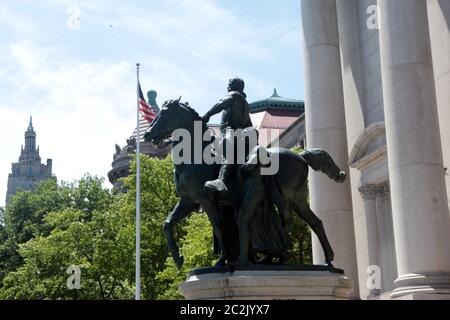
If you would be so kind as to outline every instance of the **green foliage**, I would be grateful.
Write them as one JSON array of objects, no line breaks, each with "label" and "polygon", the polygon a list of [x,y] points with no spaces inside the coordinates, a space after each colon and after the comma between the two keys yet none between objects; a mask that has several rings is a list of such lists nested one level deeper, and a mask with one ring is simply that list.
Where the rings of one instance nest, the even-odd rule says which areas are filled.
[{"label": "green foliage", "polygon": [[290,235],[289,235],[292,246],[289,253],[289,258],[288,263],[293,264],[312,264],[312,251],[311,234],[311,230],[308,225],[295,216],[294,218],[292,231]]},{"label": "green foliage", "polygon": [[7,262],[8,262],[11,254],[10,246],[7,244],[8,238],[5,225],[5,209],[2,207],[0,207],[0,289],[2,286],[2,280],[6,274],[10,269]]},{"label": "green foliage", "polygon": [[63,204],[64,200],[58,196],[58,186],[55,179],[49,179],[42,183],[32,192],[19,191],[12,199],[9,205],[5,208],[3,213],[4,229],[4,241],[0,243],[0,289],[3,285],[3,279],[7,273],[14,271],[23,262],[21,257],[18,252],[18,245],[38,236],[48,234],[50,229],[43,219],[47,213]]},{"label": "green foliage", "polygon": [[[141,156],[141,241],[141,275],[142,299],[156,299],[165,285],[156,277],[165,267],[165,263],[169,253],[165,236],[162,228],[165,220],[174,207],[178,199],[176,195],[173,180],[173,166],[170,156],[163,160],[147,157],[149,156]],[[131,165],[131,175],[124,179],[124,185],[128,191],[124,205],[122,209],[131,220],[130,226],[133,228],[129,231],[134,234],[134,226],[136,194],[136,188],[135,184],[136,176],[136,164],[134,160]],[[176,238],[182,237],[183,233],[180,225],[176,233]]]},{"label": "green foliage", "polygon": [[[0,293],[3,286],[3,280],[7,274],[16,269],[20,265],[22,260],[20,256],[17,251],[17,247],[13,240],[7,238],[7,234],[5,231],[3,234],[3,239],[0,243]],[[1,293],[0,296],[1,299]]]},{"label": "green foliage", "polygon": [[6,208],[5,215],[5,220],[6,228],[9,238],[13,239],[17,244],[24,243],[34,237],[47,235],[50,230],[49,226],[45,223],[43,219],[47,213],[53,210],[57,210],[70,204],[70,198],[67,192],[63,192],[64,187],[59,187],[55,178],[51,178],[41,183],[33,192],[23,191],[19,191],[12,199],[10,203]]},{"label": "green foliage", "polygon": [[[64,194],[70,196],[70,201],[66,202],[66,207],[47,213],[43,218],[43,224],[51,230],[48,234],[38,234],[25,243],[19,245],[19,253],[24,262],[16,270],[9,273],[3,281],[4,286],[0,291],[0,297],[4,299],[89,299],[128,298],[132,297],[132,291],[129,279],[129,270],[133,268],[129,257],[132,250],[132,238],[123,227],[125,219],[119,214],[122,200],[120,196],[113,199],[108,190],[101,187],[103,181],[97,177],[86,176],[77,183],[70,186],[66,186],[60,190]],[[80,290],[69,290],[66,285],[66,281],[69,275],[65,272],[70,265],[75,265],[81,268],[82,286]]]},{"label": "green foliage", "polygon": [[23,264],[23,256],[19,254],[19,248],[21,244],[27,243],[31,239],[48,236],[52,230],[52,226],[46,221],[45,217],[51,212],[57,212],[64,209],[69,208],[75,209],[84,212],[84,218],[88,219],[94,209],[99,210],[105,209],[111,198],[107,190],[102,190],[102,180],[91,176],[87,175],[75,183],[63,183],[59,186],[55,178],[48,179],[37,186],[32,192],[24,191],[19,191],[12,199],[6,208],[5,213],[5,229],[8,237],[0,247],[0,264],[1,268],[0,277],[1,288],[3,285],[3,278],[8,273],[16,270],[19,266]]},{"label": "green foliage", "polygon": [[195,268],[212,265],[217,257],[214,256],[212,247],[213,243],[211,226],[206,214],[195,213],[189,218],[185,227],[186,235],[180,240],[181,244],[180,249],[181,253],[185,258],[185,262],[181,270],[178,270],[171,257],[168,257],[166,261],[166,268],[158,274],[157,279],[160,281],[162,289],[157,298],[170,300],[177,299],[183,299],[178,290],[178,285],[184,281],[188,272]]},{"label": "green foliage", "polygon": [[5,225],[5,218],[4,213],[5,215],[4,208],[2,207],[0,207],[0,245],[7,239],[7,235]]},{"label": "green foliage", "polygon": [[[12,299],[132,299],[134,290],[135,216],[135,161],[131,165],[132,174],[123,181],[129,193],[113,195],[109,190],[102,188],[102,180],[88,175],[76,182],[58,185],[55,180],[50,180],[42,184],[32,192],[19,192],[12,200],[5,213],[7,239],[0,243],[0,253],[1,279],[0,298]],[[173,168],[170,158],[163,160],[153,159],[143,155],[141,159],[141,238],[142,288],[143,298],[154,299],[162,292],[156,275],[164,269],[168,254],[167,244],[162,229],[163,223],[177,201],[172,180]],[[66,284],[68,276],[66,270],[71,264],[81,267],[81,290],[68,290]],[[180,236],[185,234],[178,228]]]},{"label": "green foliage", "polygon": [[[76,182],[58,184],[54,178],[41,184],[33,192],[19,192],[5,209],[0,208],[0,299],[132,299],[134,294],[135,242],[136,164],[132,160],[130,176],[123,179],[127,194],[114,194],[102,186],[102,179],[88,175]],[[191,269],[210,265],[214,262],[212,230],[206,214],[196,213],[176,227],[175,237],[186,260],[182,270],[178,270],[169,255],[167,243],[161,227],[178,200],[173,183],[173,165],[170,157],[160,160],[141,155],[141,282],[143,299],[181,299],[177,288]],[[311,240],[309,228],[299,220],[295,218],[292,238],[291,263],[311,263]],[[73,264],[81,268],[81,290],[69,290],[66,283],[69,276],[66,269]]]}]

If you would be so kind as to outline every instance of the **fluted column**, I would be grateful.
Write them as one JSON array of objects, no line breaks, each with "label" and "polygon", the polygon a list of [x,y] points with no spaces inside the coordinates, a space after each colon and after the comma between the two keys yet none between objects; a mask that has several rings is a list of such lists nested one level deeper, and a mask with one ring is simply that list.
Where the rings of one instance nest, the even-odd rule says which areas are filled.
[{"label": "fluted column", "polygon": [[396,278],[397,272],[395,249],[395,240],[393,232],[392,216],[390,207],[389,188],[387,183],[382,184],[377,186],[376,204],[377,208],[377,217],[379,233],[380,257],[380,264],[382,279],[382,292],[391,291],[393,288],[393,284]]},{"label": "fluted column", "polygon": [[[302,14],[305,68],[305,115],[307,143],[307,148],[322,148],[329,152],[340,168],[348,172],[348,159],[346,131],[341,69],[336,8],[336,2],[328,0],[302,0]],[[335,252],[335,265],[345,270],[355,283],[355,294],[358,291],[355,240],[350,187],[349,180],[342,184],[338,184],[321,173],[311,172],[309,180],[310,188],[310,202],[312,210],[319,216],[323,223],[331,244]],[[313,257],[314,263],[324,263],[324,256],[318,239],[313,236]]]},{"label": "fluted column", "polygon": [[445,298],[450,292],[450,221],[444,177],[444,171],[432,63],[426,1],[394,0],[380,0],[381,26],[380,34],[381,58],[389,170],[398,273],[398,278],[395,282],[396,287],[391,296],[395,298],[421,298],[423,294],[440,294]]}]

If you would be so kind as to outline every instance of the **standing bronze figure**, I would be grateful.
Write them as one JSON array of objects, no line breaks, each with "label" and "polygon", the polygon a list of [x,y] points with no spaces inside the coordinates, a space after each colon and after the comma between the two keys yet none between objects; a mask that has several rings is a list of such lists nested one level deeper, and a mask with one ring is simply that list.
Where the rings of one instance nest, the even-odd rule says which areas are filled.
[{"label": "standing bronze figure", "polygon": [[[228,89],[229,95],[225,98],[221,99],[215,106],[202,117],[203,121],[208,122],[211,116],[222,112],[222,119],[220,128],[222,135],[219,146],[223,151],[223,155],[227,154],[227,148],[232,148],[236,145],[233,140],[236,129],[243,129],[253,126],[249,114],[249,108],[244,91],[245,85],[244,81],[239,78],[229,79]],[[231,184],[231,180],[234,178],[236,166],[236,158],[232,159],[228,159],[224,155],[222,165],[220,170],[218,179],[206,182],[205,187],[207,190],[221,192],[227,191]],[[236,154],[236,148],[232,154]]]}]

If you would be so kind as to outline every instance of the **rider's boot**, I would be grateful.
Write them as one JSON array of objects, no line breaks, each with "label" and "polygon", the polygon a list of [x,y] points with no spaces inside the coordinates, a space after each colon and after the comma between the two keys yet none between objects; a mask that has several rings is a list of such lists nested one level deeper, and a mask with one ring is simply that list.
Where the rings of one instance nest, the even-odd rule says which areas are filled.
[{"label": "rider's boot", "polygon": [[210,181],[205,182],[205,189],[208,191],[224,193],[228,193],[228,187],[232,184],[230,183],[232,178],[234,166],[230,164],[225,164],[221,167],[218,179]]}]

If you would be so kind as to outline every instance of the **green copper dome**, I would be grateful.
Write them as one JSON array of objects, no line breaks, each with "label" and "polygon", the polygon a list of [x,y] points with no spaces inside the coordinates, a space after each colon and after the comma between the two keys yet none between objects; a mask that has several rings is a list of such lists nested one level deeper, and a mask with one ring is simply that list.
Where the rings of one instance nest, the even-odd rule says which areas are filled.
[{"label": "green copper dome", "polygon": [[272,96],[266,99],[253,102],[249,104],[250,113],[255,113],[267,110],[267,109],[290,110],[299,110],[304,111],[304,101],[301,100],[289,99],[282,97],[278,94],[276,88],[275,88],[273,92]]}]

